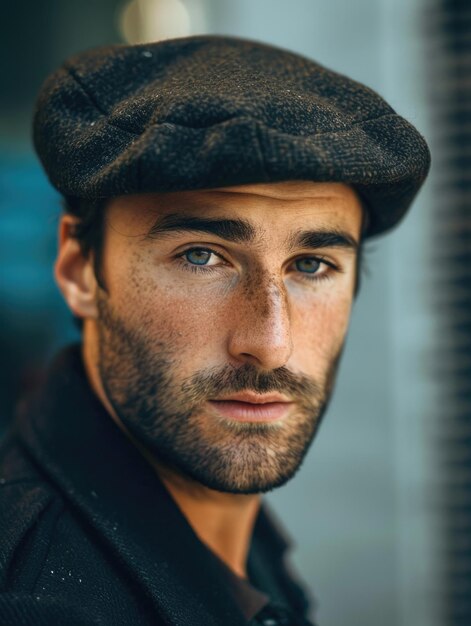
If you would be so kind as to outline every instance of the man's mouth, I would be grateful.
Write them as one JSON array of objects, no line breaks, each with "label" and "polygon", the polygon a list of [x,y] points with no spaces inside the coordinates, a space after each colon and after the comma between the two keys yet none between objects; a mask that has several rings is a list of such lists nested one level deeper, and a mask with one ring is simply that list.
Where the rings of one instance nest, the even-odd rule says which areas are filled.
[{"label": "man's mouth", "polygon": [[209,400],[209,403],[219,414],[228,419],[245,422],[271,422],[283,419],[289,413],[294,403],[280,394],[257,394],[249,392],[233,394],[227,397]]}]

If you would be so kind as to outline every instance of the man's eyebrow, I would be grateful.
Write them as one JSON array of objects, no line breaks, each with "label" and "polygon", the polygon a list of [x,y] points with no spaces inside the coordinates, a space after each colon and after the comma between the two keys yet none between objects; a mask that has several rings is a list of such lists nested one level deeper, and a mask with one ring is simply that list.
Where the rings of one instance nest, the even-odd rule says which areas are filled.
[{"label": "man's eyebrow", "polygon": [[191,216],[180,213],[176,214],[170,214],[157,219],[146,235],[146,238],[159,238],[171,233],[190,231],[209,233],[235,243],[251,243],[255,241],[256,235],[256,230],[253,225],[244,220],[238,219],[217,219]]},{"label": "man's eyebrow", "polygon": [[[173,233],[192,232],[205,232],[234,243],[253,243],[257,240],[258,231],[250,222],[242,219],[231,219],[196,217],[179,212],[175,214],[171,214],[158,218],[144,237],[153,239],[164,237]],[[331,228],[327,230],[322,229],[316,230],[300,230],[288,236],[286,243],[289,250],[301,247],[306,248],[344,248],[358,251],[359,243],[349,234],[340,230]]]},{"label": "man's eyebrow", "polygon": [[304,230],[298,231],[288,236],[287,241],[287,247],[291,250],[299,247],[306,248],[343,248],[358,252],[359,244],[350,234],[341,230],[329,228],[325,230],[321,229],[317,230]]}]

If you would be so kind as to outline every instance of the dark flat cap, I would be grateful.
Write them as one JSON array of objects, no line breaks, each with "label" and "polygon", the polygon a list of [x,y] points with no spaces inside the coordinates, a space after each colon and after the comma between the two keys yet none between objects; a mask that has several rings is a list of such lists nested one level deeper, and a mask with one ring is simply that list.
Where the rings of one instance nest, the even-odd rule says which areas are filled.
[{"label": "dark flat cap", "polygon": [[431,156],[425,140],[412,125],[396,113],[374,90],[295,53],[261,43],[233,37],[205,35],[167,40],[143,45],[102,47],[73,56],[45,81],[38,98],[34,119],[34,144],[51,182],[64,196],[95,199],[142,192],[175,191],[300,179],[323,182],[343,182],[354,186],[368,205],[370,217],[368,236],[381,233],[395,225],[406,212],[427,175]]}]

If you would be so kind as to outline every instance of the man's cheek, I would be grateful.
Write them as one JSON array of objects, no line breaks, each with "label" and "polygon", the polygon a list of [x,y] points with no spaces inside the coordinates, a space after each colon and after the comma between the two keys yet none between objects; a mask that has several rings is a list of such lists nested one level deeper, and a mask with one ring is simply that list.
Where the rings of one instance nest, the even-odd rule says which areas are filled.
[{"label": "man's cheek", "polygon": [[140,334],[146,336],[149,342],[165,343],[169,351],[177,355],[184,353],[193,353],[215,348],[221,341],[220,336],[224,333],[228,318],[227,312],[220,306],[214,305],[207,299],[189,299],[184,301],[180,298],[173,298],[162,292],[145,301],[141,300],[133,315],[132,325],[139,330]]},{"label": "man's cheek", "polygon": [[350,307],[346,299],[341,305],[319,306],[313,310],[311,315],[304,315],[299,319],[293,339],[294,348],[293,355],[296,365],[306,372],[321,380],[332,360],[336,358],[343,345],[347,331],[350,313]]}]

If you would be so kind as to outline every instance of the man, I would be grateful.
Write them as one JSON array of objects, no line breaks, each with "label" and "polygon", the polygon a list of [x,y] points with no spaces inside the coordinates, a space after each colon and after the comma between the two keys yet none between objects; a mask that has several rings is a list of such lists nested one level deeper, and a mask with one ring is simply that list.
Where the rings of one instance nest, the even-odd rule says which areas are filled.
[{"label": "man", "polygon": [[293,53],[259,43],[229,37],[199,36],[140,46],[118,46],[91,51],[72,58],[47,80],[38,99],[34,128],[35,145],[50,180],[65,198],[66,213],[61,220],[55,277],[68,306],[82,327],[82,342],[59,353],[34,395],[25,401],[3,447],[1,501],[2,588],[0,614],[2,624],[58,624],[283,625],[310,624],[308,598],[284,562],[287,544],[260,495],[285,483],[296,473],[317,431],[331,393],[358,283],[363,240],[393,227],[405,213],[428,173],[429,150],[419,133],[371,90]]}]

